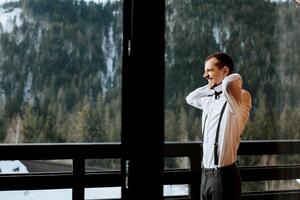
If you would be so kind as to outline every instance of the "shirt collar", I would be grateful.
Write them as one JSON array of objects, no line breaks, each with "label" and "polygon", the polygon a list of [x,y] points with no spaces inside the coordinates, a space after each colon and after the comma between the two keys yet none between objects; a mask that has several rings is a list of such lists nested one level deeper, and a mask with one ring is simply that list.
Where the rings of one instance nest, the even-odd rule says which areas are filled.
[{"label": "shirt collar", "polygon": [[212,89],[217,92],[218,92],[222,91],[222,83],[217,86]]}]

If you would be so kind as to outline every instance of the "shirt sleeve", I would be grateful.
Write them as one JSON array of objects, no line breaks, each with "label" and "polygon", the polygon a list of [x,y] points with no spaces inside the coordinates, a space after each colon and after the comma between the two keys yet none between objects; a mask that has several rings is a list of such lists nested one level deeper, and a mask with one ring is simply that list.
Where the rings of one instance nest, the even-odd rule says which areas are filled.
[{"label": "shirt sleeve", "polygon": [[242,89],[242,79],[240,75],[236,73],[235,73],[225,77],[222,84],[223,86],[223,90],[225,98],[226,98],[229,105],[229,108],[231,112],[235,113],[241,110],[241,108],[245,107],[244,104],[249,104],[249,99],[246,98],[250,98],[249,95],[245,95],[245,90]]},{"label": "shirt sleeve", "polygon": [[198,88],[190,93],[186,98],[186,102],[190,105],[200,109],[203,109],[204,105],[208,98],[207,97],[211,92],[211,91],[208,87],[208,85]]}]

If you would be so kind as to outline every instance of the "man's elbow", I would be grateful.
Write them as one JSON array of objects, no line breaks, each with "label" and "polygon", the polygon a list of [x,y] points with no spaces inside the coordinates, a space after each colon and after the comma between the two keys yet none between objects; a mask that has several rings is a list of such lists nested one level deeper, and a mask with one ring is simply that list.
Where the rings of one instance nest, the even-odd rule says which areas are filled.
[{"label": "man's elbow", "polygon": [[192,100],[189,94],[186,98],[186,103],[191,105],[192,104]]}]

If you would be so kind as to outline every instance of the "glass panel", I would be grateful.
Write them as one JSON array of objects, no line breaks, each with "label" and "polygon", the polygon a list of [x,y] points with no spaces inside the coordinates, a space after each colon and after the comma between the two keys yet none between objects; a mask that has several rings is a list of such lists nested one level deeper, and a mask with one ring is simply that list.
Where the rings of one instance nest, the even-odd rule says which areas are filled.
[{"label": "glass panel", "polygon": [[242,188],[243,192],[251,192],[270,191],[291,190],[299,190],[300,188],[300,179],[296,179],[298,180],[286,180],[266,181],[250,182],[246,182],[242,183]]},{"label": "glass panel", "polygon": [[121,160],[119,159],[86,159],[86,163],[85,168],[87,172],[102,171],[117,170],[121,170]]},{"label": "glass panel", "polygon": [[120,199],[121,197],[121,188],[119,187],[110,187],[106,188],[86,188],[85,191],[85,198],[86,200],[105,199]]},{"label": "glass panel", "polygon": [[190,169],[190,162],[188,157],[183,157],[169,158],[170,157],[164,159],[165,166],[165,169]]},{"label": "glass panel", "polygon": [[51,1],[47,0],[40,1],[34,0],[12,0],[10,1],[0,1],[0,58],[0,141],[7,143],[96,142],[111,142],[120,141],[121,106],[121,75],[122,53],[122,1],[86,0]]},{"label": "glass panel", "polygon": [[237,162],[238,166],[271,166],[290,165],[300,165],[300,155],[261,155],[259,156],[238,156],[238,158]]},{"label": "glass panel", "polygon": [[[229,0],[225,1],[219,0],[166,0],[166,30],[165,34],[166,42],[165,68],[166,72],[165,89],[165,141],[201,141],[201,129],[202,111],[187,104],[185,98],[190,92],[202,86],[207,85],[207,80],[203,78],[205,58],[213,52],[224,51],[233,57],[236,72],[242,76],[243,82],[243,87],[249,91],[252,97],[252,109],[241,140],[300,139],[300,105],[299,101],[300,95],[299,85],[300,73],[300,36],[300,7],[294,1],[280,0],[253,0],[249,1],[239,0]],[[289,155],[275,156],[263,155],[261,156],[241,156],[238,160],[238,166],[246,166],[295,165],[300,163],[299,155]],[[256,183],[243,183],[243,191],[263,190],[299,189],[299,180],[290,180],[288,181],[271,181]],[[179,165],[181,164],[166,159],[166,163]]]},{"label": "glass panel", "polygon": [[56,190],[35,190],[15,191],[0,191],[0,194],[1,200],[72,200],[72,190],[70,189],[58,189]]},{"label": "glass panel", "polygon": [[300,135],[300,106],[299,102],[300,94],[298,83],[300,76],[300,53],[300,42],[299,38],[300,32],[300,8],[294,1],[266,0],[254,0],[250,1],[236,0],[223,1],[215,0],[166,0],[166,49],[165,64],[166,68],[165,109],[165,141],[176,141],[199,140],[201,131],[201,111],[188,105],[184,99],[190,92],[199,87],[207,84],[206,80],[202,77],[203,73],[204,59],[210,54],[217,51],[223,51],[230,54],[233,58],[236,71],[243,77],[243,86],[251,93],[253,106],[250,115],[249,121],[241,139],[299,139]]}]

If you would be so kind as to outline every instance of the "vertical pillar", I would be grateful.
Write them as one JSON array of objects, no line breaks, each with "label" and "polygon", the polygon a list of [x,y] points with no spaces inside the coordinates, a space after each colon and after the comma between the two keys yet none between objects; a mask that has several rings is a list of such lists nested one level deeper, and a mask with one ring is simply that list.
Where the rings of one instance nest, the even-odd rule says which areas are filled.
[{"label": "vertical pillar", "polygon": [[163,188],[162,181],[164,162],[163,152],[164,140],[164,51],[165,42],[164,40],[165,18],[165,1],[158,1],[124,0],[124,22],[122,84],[122,132],[121,141],[125,152],[125,156],[122,161],[122,171],[124,176],[124,180],[122,190],[122,198],[131,200],[136,199],[154,199],[156,200],[163,199]]}]

